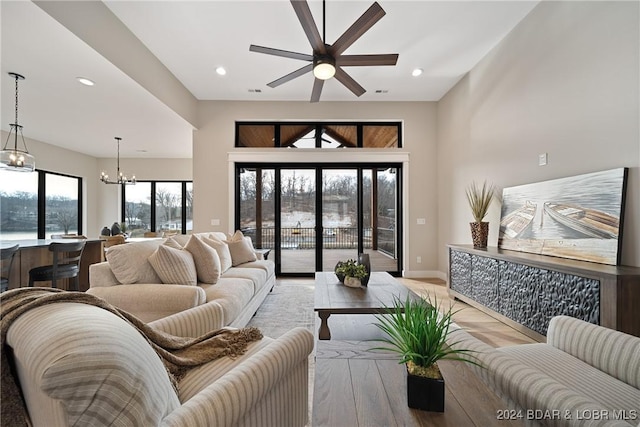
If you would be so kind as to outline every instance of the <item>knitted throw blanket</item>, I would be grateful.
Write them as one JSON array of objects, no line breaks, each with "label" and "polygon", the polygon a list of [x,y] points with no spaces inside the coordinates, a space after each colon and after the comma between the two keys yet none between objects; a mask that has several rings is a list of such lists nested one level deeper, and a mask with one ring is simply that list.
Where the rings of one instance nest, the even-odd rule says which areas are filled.
[{"label": "knitted throw blanket", "polygon": [[225,356],[235,357],[244,353],[249,343],[263,338],[261,332],[256,328],[247,328],[234,330],[220,329],[196,338],[187,338],[170,335],[152,328],[134,316],[111,305],[99,298],[82,292],[69,292],[54,288],[18,288],[0,294],[0,339],[1,415],[0,424],[6,426],[27,425],[28,415],[25,403],[22,397],[19,383],[10,364],[6,343],[7,332],[13,321],[29,310],[47,304],[62,302],[82,303],[96,306],[115,314],[137,329],[145,338],[161,358],[177,391],[177,382],[191,368]]}]

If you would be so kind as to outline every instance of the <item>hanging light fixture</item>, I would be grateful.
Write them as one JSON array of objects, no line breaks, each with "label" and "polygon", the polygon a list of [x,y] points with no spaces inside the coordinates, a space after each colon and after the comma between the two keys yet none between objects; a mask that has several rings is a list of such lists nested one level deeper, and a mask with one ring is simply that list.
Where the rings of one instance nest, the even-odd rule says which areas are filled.
[{"label": "hanging light fixture", "polygon": [[119,158],[120,146],[120,141],[123,139],[119,137],[115,137],[117,144],[117,163],[116,180],[110,180],[109,175],[102,171],[101,174],[100,179],[103,183],[108,184],[134,185],[136,184],[136,179],[134,174],[131,179],[130,179],[120,171],[120,162]]},{"label": "hanging light fixture", "polygon": [[[4,146],[0,154],[0,168],[11,171],[26,172],[33,172],[35,168],[35,160],[33,156],[29,154],[22,131],[22,127],[18,123],[18,81],[26,78],[18,73],[9,72],[8,74],[15,79],[15,122],[10,125],[10,131]],[[18,148],[18,133],[20,133],[24,150]],[[10,147],[10,142],[12,138],[13,133],[13,143]]]}]

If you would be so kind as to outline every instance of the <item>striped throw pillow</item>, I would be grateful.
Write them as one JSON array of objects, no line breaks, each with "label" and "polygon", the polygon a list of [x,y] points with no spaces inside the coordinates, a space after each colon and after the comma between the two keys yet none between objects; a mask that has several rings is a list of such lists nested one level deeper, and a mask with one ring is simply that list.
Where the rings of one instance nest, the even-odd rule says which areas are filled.
[{"label": "striped throw pillow", "polygon": [[173,248],[166,245],[160,245],[156,251],[149,258],[149,262],[162,281],[162,283],[169,284],[197,285],[197,272],[193,257],[189,251]]}]

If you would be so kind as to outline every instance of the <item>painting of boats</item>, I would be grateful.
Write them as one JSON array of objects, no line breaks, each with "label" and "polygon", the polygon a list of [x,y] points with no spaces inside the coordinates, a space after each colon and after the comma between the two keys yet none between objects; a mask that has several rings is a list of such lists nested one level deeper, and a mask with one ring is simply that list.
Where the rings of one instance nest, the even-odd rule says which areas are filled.
[{"label": "painting of boats", "polygon": [[627,167],[507,188],[503,190],[499,238],[498,245],[501,249],[506,249],[614,265],[619,264],[627,174]]},{"label": "painting of boats", "polygon": [[526,230],[531,225],[537,209],[536,205],[529,201],[527,201],[524,206],[508,214],[503,218],[501,220],[500,225],[499,238],[504,238],[504,236],[511,238],[515,238]]},{"label": "painting of boats", "polygon": [[617,239],[619,230],[619,218],[609,214],[593,209],[584,208],[580,206],[550,202],[544,203],[544,212],[557,221],[567,226],[588,236],[593,237],[607,239]]}]

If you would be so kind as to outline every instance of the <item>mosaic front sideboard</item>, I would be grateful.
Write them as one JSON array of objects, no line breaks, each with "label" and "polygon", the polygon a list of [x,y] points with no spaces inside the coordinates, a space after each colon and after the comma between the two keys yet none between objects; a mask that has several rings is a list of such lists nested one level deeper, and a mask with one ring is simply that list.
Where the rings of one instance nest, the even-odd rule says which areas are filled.
[{"label": "mosaic front sideboard", "polygon": [[491,248],[477,249],[469,245],[449,245],[449,274],[448,287],[451,295],[511,325],[535,339],[542,340],[546,334],[550,319],[557,315],[567,315],[634,335],[640,336],[640,268],[620,266],[611,266]]}]

